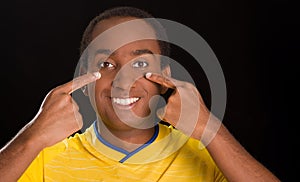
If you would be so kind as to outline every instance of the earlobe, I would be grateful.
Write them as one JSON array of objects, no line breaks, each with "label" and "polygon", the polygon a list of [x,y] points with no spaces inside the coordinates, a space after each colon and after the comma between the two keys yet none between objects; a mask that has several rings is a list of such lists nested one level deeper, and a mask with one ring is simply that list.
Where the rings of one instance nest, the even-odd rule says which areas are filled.
[{"label": "earlobe", "polygon": [[[171,70],[169,65],[166,65],[162,70],[162,76],[167,77],[171,77]],[[169,87],[162,86],[161,90],[161,94],[165,94],[167,92],[168,88]]]}]

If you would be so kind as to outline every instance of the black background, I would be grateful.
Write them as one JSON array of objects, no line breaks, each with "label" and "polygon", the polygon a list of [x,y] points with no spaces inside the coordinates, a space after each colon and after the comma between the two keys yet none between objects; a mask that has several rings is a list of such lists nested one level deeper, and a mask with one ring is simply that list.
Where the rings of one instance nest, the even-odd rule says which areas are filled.
[{"label": "black background", "polygon": [[[293,5],[289,1],[271,0],[264,1],[214,0],[191,3],[187,1],[107,1],[83,1],[29,0],[2,4],[2,21],[1,25],[2,39],[1,78],[2,82],[1,91],[2,108],[1,113],[1,147],[7,142],[28,122],[35,116],[46,94],[54,87],[72,79],[79,56],[79,45],[82,33],[90,20],[104,9],[117,5],[130,5],[142,8],[152,13],[155,17],[173,20],[190,27],[205,39],[217,56],[225,75],[228,96],[225,116],[223,121],[232,133],[250,153],[284,181],[288,181],[290,177],[288,173],[290,164],[290,148],[288,144],[290,131],[289,124],[291,119],[288,113],[289,106],[287,103],[291,88],[287,81],[296,78],[296,72],[291,71],[291,63],[296,57],[297,41],[295,28],[299,20]],[[209,103],[209,93],[207,89],[207,84],[200,79],[196,83],[205,100]],[[187,59],[184,54],[177,52],[175,47],[173,55],[177,59]],[[193,75],[198,71],[190,68]]]}]

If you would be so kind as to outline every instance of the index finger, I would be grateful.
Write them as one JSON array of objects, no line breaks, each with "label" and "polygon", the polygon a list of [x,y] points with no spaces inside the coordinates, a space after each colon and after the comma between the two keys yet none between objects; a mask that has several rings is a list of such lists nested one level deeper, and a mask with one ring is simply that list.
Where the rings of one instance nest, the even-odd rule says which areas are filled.
[{"label": "index finger", "polygon": [[146,78],[152,81],[161,85],[169,88],[174,89],[176,88],[176,85],[174,84],[175,80],[170,78],[167,78],[159,74],[151,73],[146,73]]},{"label": "index finger", "polygon": [[101,74],[99,72],[95,72],[93,73],[88,73],[80,76],[76,78],[71,81],[66,83],[63,87],[64,92],[70,94],[77,90],[78,89],[90,83],[95,81],[100,78],[101,78]]}]

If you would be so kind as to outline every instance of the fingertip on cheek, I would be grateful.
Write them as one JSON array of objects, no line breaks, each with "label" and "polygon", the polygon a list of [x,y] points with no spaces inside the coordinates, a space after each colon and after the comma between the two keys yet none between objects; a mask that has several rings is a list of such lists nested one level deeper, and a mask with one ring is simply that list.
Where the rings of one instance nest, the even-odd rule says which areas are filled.
[{"label": "fingertip on cheek", "polygon": [[152,75],[153,74],[149,72],[148,71],[145,75],[146,78],[150,78]]},{"label": "fingertip on cheek", "polygon": [[101,73],[99,72],[94,72],[93,74],[96,79],[102,78],[101,77]]}]

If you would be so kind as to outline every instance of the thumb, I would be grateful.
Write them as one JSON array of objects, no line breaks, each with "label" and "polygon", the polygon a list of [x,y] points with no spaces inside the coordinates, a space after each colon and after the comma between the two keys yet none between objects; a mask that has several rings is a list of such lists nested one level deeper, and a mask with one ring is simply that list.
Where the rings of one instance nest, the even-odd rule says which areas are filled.
[{"label": "thumb", "polygon": [[165,107],[159,108],[156,112],[157,115],[160,120],[166,121],[164,116],[165,116],[166,109],[166,105]]}]

